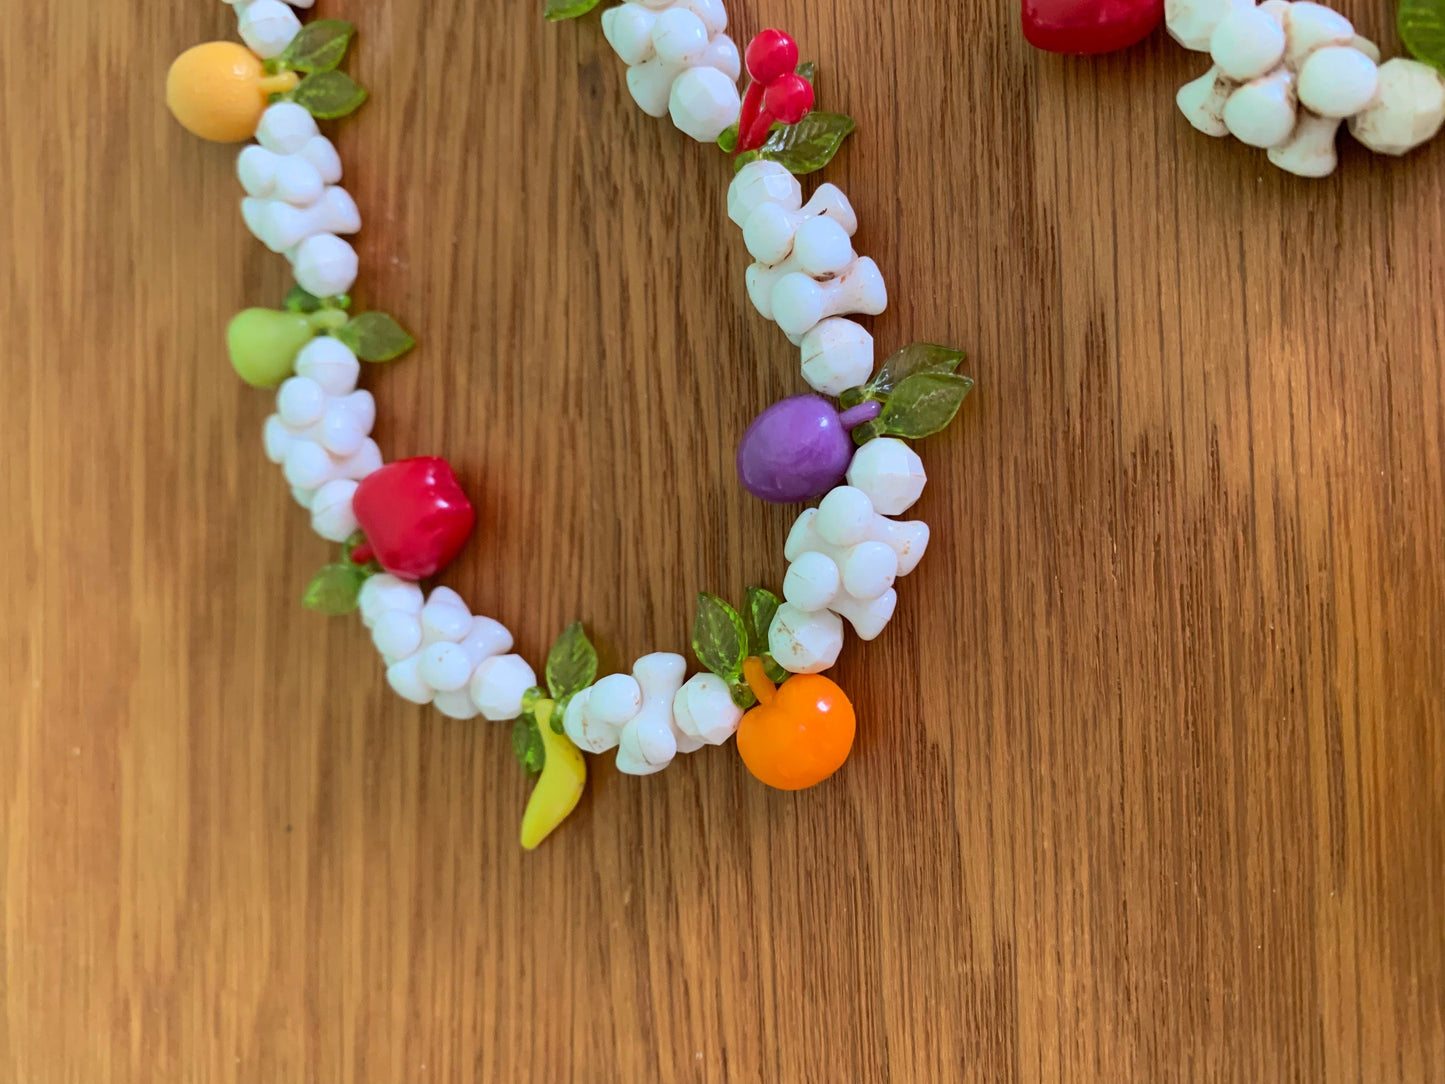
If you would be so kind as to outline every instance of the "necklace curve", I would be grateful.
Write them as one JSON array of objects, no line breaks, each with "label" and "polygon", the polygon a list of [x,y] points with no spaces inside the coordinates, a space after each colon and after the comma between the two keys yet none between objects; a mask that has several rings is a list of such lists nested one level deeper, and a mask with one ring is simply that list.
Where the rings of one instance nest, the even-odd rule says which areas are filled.
[{"label": "necklace curve", "polygon": [[[386,462],[371,434],[376,404],[358,385],[363,363],[393,362],[416,344],[400,323],[386,313],[352,311],[359,258],[347,238],[362,228],[360,210],[343,186],[341,158],[317,124],[350,115],[367,93],[341,70],[356,28],[341,19],[299,19],[315,0],[224,0],[234,8],[243,44],[213,41],[182,52],[167,74],[166,102],[181,125],[209,141],[248,143],[237,158],[243,222],[257,239],[289,261],[296,283],[279,309],[246,308],[226,328],[229,359],[243,382],[276,391],[276,409],[264,424],[263,443],[318,535],[341,548],[308,584],[302,603],[326,615],[359,612],[398,695],[454,718],[511,722],[512,751],[536,781],[521,821],[521,844],[533,849],[573,811],[586,785],[586,753],[616,751],[615,766],[625,774],[652,775],[681,755],[734,738],[745,765],[763,783],[786,790],[813,786],[837,772],[850,753],[857,723],[848,695],[824,674],[843,650],[846,623],[861,641],[878,637],[895,612],[898,579],[915,569],[930,541],[926,523],[896,519],[920,498],[927,476],[911,442],[939,432],[953,420],[974,383],[958,373],[962,352],[924,342],[905,346],[875,367],[873,335],[853,317],[879,315],[887,306],[886,282],[875,261],[853,250],[858,215],[839,187],[821,183],[805,201],[799,178],[826,167],[855,126],[851,116],[815,109],[814,70],[789,34],[770,28],[755,36],[742,56],[729,36],[723,0],[629,0],[601,14],[602,33],[627,67],[626,85],[639,107],[731,160],[726,209],[752,260],[744,276],[750,302],[797,348],[800,374],[810,389],[762,410],[740,438],[735,465],[744,490],[778,504],[817,501],[798,516],[784,544],[788,569],[779,594],[751,586],[739,605],[700,592],[690,645],[701,670],[689,678],[683,654],[659,651],[637,659],[630,672],[597,677],[597,654],[579,622],[557,637],[538,677],[500,621],[474,613],[450,587],[421,587],[457,557],[476,524],[475,509],[447,460],[436,455]],[[570,19],[588,13],[600,0],[547,0],[547,19]]]}]

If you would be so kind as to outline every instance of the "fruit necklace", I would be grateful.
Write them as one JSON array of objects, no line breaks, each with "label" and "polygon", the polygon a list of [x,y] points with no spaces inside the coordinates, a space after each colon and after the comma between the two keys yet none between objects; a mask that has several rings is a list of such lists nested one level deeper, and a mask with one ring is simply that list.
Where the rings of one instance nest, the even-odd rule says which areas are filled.
[{"label": "fruit necklace", "polygon": [[1378,46],[1357,34],[1351,22],[1325,5],[1301,0],[1117,0],[1021,0],[1025,38],[1041,49],[1066,53],[1102,53],[1134,45],[1164,21],[1171,36],[1187,49],[1210,54],[1211,69],[1179,90],[1175,102],[1192,127],[1214,137],[1232,134],[1242,143],[1266,150],[1270,161],[1283,170],[1306,178],[1333,174],[1338,162],[1336,135],[1344,123],[1357,141],[1376,153],[1401,156],[1435,137],[1445,118],[1445,0],[1401,0],[1396,20],[1401,38],[1416,60],[1397,58],[1381,64]]},{"label": "fruit necklace", "polygon": [[[359,610],[396,693],[454,718],[511,722],[512,749],[535,783],[520,825],[522,847],[535,848],[577,805],[587,778],[583,754],[616,750],[617,769],[637,776],[658,772],[680,754],[735,738],[745,766],[763,783],[788,790],[812,786],[833,775],[851,752],[855,711],[841,688],[825,676],[844,646],[844,618],[863,641],[877,637],[895,612],[895,580],[916,568],[930,539],[927,524],[893,519],[914,505],[926,484],[922,460],[907,442],[939,432],[953,420],[974,382],[956,372],[963,353],[927,343],[903,347],[874,369],[874,339],[852,316],[881,314],[888,294],[878,266],[852,249],[857,217],[841,189],[822,183],[805,203],[798,177],[826,167],[855,126],[850,116],[814,110],[813,66],[781,30],[763,30],[746,49],[747,91],[738,93],[743,61],[728,34],[723,0],[631,0],[602,13],[603,35],[626,65],[627,88],[643,111],[722,151],[734,164],[726,205],[753,261],[746,271],[746,291],[760,315],[776,322],[800,354],[801,376],[814,392],[784,399],[758,414],[739,442],[735,466],[743,488],[766,502],[820,501],[799,515],[786,540],[782,596],[753,586],[737,608],[715,595],[699,593],[691,647],[703,670],[688,679],[683,655],[660,651],[637,659],[630,673],[597,678],[597,654],[578,622],[551,646],[540,682],[502,623],[473,613],[453,589],[418,586],[456,558],[475,524],[475,510],[445,458],[421,457],[386,463],[371,436],[375,401],[357,385],[362,362],[390,362],[415,345],[411,336],[386,313],[351,311],[358,256],[345,238],[362,227],[335,149],[315,123],[349,115],[367,94],[340,69],[356,28],[340,19],[301,22],[293,8],[309,8],[314,0],[226,0],[236,11],[244,45],[216,41],[186,50],[168,71],[166,103],[183,127],[219,143],[254,140],[237,158],[243,221],[258,239],[290,262],[296,283],[279,310],[247,308],[225,332],[231,363],[246,384],[276,390],[276,409],[264,424],[264,446],[321,537],[342,547],[305,589],[304,605],[331,616]],[[574,19],[600,0],[547,0],[547,19]]]}]

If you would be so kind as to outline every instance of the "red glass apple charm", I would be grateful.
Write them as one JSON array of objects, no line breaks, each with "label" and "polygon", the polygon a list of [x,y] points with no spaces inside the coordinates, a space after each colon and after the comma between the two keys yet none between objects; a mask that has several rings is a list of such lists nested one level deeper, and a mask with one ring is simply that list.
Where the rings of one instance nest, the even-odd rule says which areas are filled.
[{"label": "red glass apple charm", "polygon": [[416,457],[387,464],[361,481],[353,497],[353,512],[366,541],[354,549],[351,559],[359,564],[375,559],[387,572],[404,580],[418,580],[433,576],[456,557],[472,531],[477,516],[448,462],[438,457]]},{"label": "red glass apple charm", "polygon": [[1070,54],[1099,54],[1126,48],[1140,41],[1158,26],[1164,15],[1163,0],[1022,0],[1022,21],[1025,37],[1033,46],[1047,51]]}]

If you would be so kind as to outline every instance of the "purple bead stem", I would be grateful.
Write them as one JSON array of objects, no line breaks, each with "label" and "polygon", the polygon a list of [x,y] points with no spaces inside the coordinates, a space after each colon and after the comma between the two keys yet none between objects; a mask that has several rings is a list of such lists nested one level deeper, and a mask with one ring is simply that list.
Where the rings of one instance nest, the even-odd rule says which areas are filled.
[{"label": "purple bead stem", "polygon": [[882,404],[875,400],[867,400],[839,414],[839,422],[846,431],[850,431],[860,425],[875,419],[881,414]]}]

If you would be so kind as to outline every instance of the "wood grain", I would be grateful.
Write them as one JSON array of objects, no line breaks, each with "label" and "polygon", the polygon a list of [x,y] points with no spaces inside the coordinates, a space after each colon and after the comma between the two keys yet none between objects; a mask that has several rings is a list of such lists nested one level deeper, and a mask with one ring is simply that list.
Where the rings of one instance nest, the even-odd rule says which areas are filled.
[{"label": "wood grain", "polygon": [[[861,123],[828,177],[849,192],[893,297],[875,329],[881,349],[924,338],[966,345],[979,386],[954,430],[923,448],[932,481],[917,509],[936,539],[879,641],[849,647],[836,673],[862,718],[854,759],[828,787],[791,796],[755,786],[729,748],[699,754],[648,780],[620,777],[601,759],[576,818],[534,856],[514,844],[526,789],[501,726],[453,723],[394,698],[358,624],[305,614],[296,598],[327,555],[259,449],[267,401],[229,373],[219,335],[233,310],[280,299],[286,269],[243,233],[231,152],[187,137],[159,104],[168,59],[193,42],[234,34],[224,5],[53,2],[0,13],[4,378],[0,534],[5,553],[0,794],[4,810],[2,1079],[27,1084],[66,1082],[521,1081],[1440,1082],[1445,1070],[1445,145],[1386,161],[1347,143],[1334,179],[1290,179],[1253,151],[1190,131],[1170,99],[1201,62],[1160,35],[1123,56],[1071,61],[1027,49],[1010,5],[781,0],[734,4],[735,33],[789,26],[819,65],[821,99]],[[533,659],[568,620],[586,619],[610,665],[685,644],[694,592],[781,582],[788,511],[744,499],[730,472],[735,438],[762,405],[800,388],[794,351],[746,303],[741,242],[724,217],[725,165],[633,107],[595,18],[548,27],[525,2],[320,2],[361,24],[353,70],[375,97],[338,138],[366,223],[360,298],[417,328],[424,348],[372,377],[387,452],[448,454],[485,510],[477,539],[446,581],[510,626]],[[1395,52],[1388,2],[1349,0],[1347,15]]]}]

